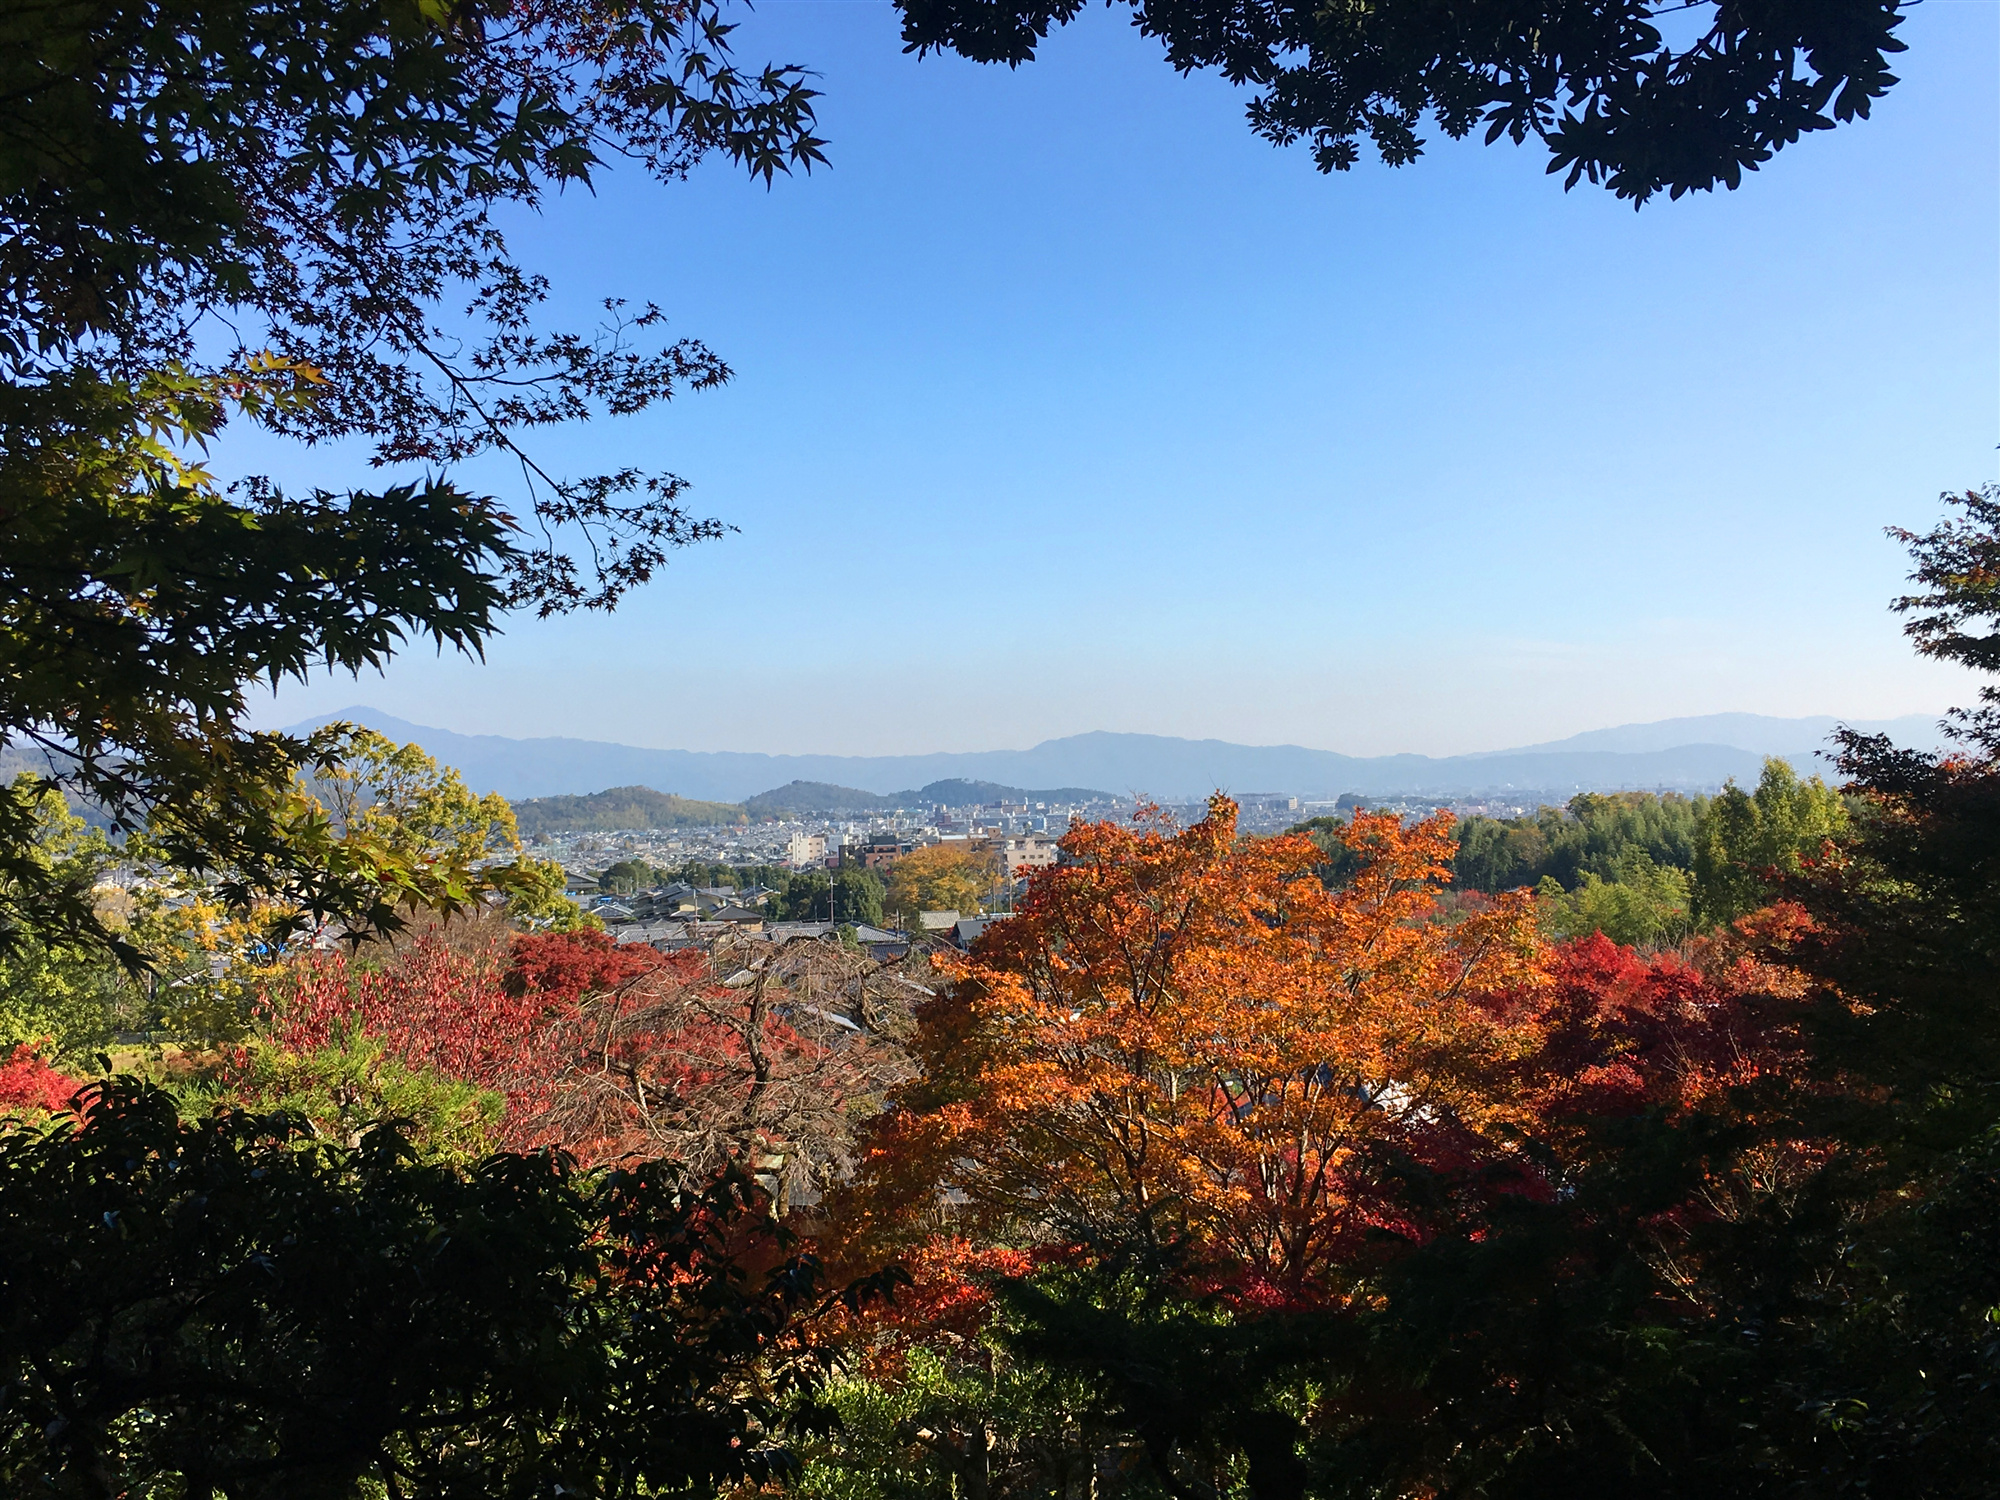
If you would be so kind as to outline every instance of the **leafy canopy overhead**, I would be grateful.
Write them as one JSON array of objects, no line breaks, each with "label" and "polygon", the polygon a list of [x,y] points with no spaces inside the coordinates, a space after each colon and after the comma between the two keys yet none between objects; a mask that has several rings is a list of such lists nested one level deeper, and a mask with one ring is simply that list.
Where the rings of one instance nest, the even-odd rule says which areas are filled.
[{"label": "leafy canopy overhead", "polygon": [[[1168,61],[1179,70],[1211,69],[1258,90],[1247,111],[1254,130],[1280,146],[1307,140],[1322,171],[1349,169],[1365,136],[1388,165],[1405,165],[1421,154],[1420,124],[1427,113],[1447,135],[1460,139],[1484,124],[1487,140],[1539,138],[1570,186],[1585,178],[1641,203],[1655,194],[1730,187],[1803,135],[1861,117],[1897,81],[1887,67],[1906,0],[1382,0],[1377,3],[1309,3],[1305,0],[1128,0],[1138,30],[1165,43]],[[1032,59],[1049,30],[1081,14],[1086,0],[898,0],[907,50],[950,49],[975,60],[1017,65]]]},{"label": "leafy canopy overhead", "polygon": [[[692,340],[644,350],[631,342],[663,322],[658,309],[608,305],[603,327],[549,332],[535,323],[550,284],[512,257],[495,216],[542,206],[550,190],[589,186],[608,158],[622,157],[669,181],[717,149],[763,179],[822,159],[808,89],[798,68],[738,69],[718,0],[621,0],[587,6],[552,0],[302,0],[60,1],[10,10],[0,32],[0,368],[26,386],[80,370],[122,379],[172,365],[220,375],[273,348],[325,377],[314,401],[251,413],[262,426],[310,442],[352,437],[370,445],[376,463],[447,467],[488,452],[518,459],[540,540],[507,560],[513,600],[546,611],[610,603],[657,568],[668,549],[721,531],[679,507],[680,479],[628,469],[563,481],[545,473],[516,441],[525,429],[641,410],[684,386],[714,386],[730,374],[714,353]],[[557,533],[580,527],[587,561],[580,565]]]}]

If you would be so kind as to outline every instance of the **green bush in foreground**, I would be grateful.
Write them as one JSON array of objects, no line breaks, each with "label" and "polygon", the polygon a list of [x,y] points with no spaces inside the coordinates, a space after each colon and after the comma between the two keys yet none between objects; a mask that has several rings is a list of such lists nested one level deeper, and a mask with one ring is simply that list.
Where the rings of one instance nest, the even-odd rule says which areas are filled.
[{"label": "green bush in foreground", "polygon": [[[87,1095],[81,1118],[0,1133],[0,1485],[6,1495],[237,1497],[659,1495],[765,1476],[778,1456],[771,1432],[789,1367],[764,1357],[814,1285],[814,1264],[782,1256],[748,1179],[727,1175],[699,1193],[676,1194],[653,1166],[582,1176],[553,1154],[491,1156],[472,1169],[417,1161],[398,1129],[378,1126],[353,1146],[303,1139],[292,1117],[223,1112],[187,1123],[163,1090],[117,1077]],[[753,1276],[751,1258],[777,1268]]]}]

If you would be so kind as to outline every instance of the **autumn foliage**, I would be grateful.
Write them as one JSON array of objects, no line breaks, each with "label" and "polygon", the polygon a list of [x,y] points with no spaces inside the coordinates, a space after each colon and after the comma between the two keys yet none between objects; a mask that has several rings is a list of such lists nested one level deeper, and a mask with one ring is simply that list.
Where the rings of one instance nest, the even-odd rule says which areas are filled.
[{"label": "autumn foliage", "polygon": [[891,865],[884,900],[886,910],[910,917],[923,910],[956,910],[966,915],[977,911],[993,889],[998,876],[997,864],[989,853],[975,852],[961,843],[939,843],[916,849]]},{"label": "autumn foliage", "polygon": [[664,1158],[694,1178],[729,1162],[748,1163],[771,1183],[824,1178],[836,1165],[850,1103],[880,1085],[890,1061],[835,1010],[825,967],[842,963],[811,944],[787,950],[664,953],[590,932],[521,934],[487,943],[452,943],[433,930],[384,963],[363,966],[342,953],[313,955],[287,970],[267,993],[269,1040],[290,1052],[311,1052],[358,1032],[406,1064],[497,1090],[507,1099],[502,1139],[515,1149],[554,1144],[587,1163],[639,1156]]},{"label": "autumn foliage", "polygon": [[1436,919],[1452,848],[1446,816],[1406,827],[1394,815],[1360,815],[1346,834],[1366,862],[1351,885],[1331,891],[1312,873],[1323,854],[1305,837],[1238,841],[1233,803],[1217,797],[1204,821],[1182,831],[1095,823],[1070,832],[1062,865],[1037,876],[1017,918],[995,925],[962,969],[953,992],[923,1009],[916,1047],[925,1077],[879,1125],[844,1209],[843,1232],[879,1250],[921,1242],[940,1196],[959,1202],[953,1228],[999,1243],[1138,1241],[1184,1247],[1251,1301],[1315,1301],[1339,1295],[1342,1271],[1378,1233],[1416,1234],[1381,1168],[1389,1156],[1505,1155],[1478,1133],[1517,1123],[1523,1104],[1496,1087],[1540,1042],[1533,1016],[1479,1003],[1496,989],[1531,990],[1543,980],[1528,897],[1504,896],[1453,923]]},{"label": "autumn foliage", "polygon": [[289,1052],[310,1052],[333,1044],[354,1030],[380,1041],[401,1061],[506,1092],[517,1109],[535,1096],[539,1067],[533,1045],[545,1008],[541,997],[504,984],[508,954],[501,946],[457,947],[427,932],[390,962],[363,966],[341,951],[304,956],[279,974],[265,995],[269,1040]]},{"label": "autumn foliage", "polygon": [[64,1110],[72,1096],[84,1086],[84,1081],[53,1068],[29,1046],[19,1045],[0,1065],[0,1116],[24,1110],[54,1112]]},{"label": "autumn foliage", "polygon": [[1722,934],[1675,950],[1646,956],[1597,934],[1552,946],[1547,957],[1547,982],[1526,993],[1496,995],[1491,1003],[1522,1016],[1542,1037],[1519,1077],[1529,1115],[1543,1140],[1560,1139],[1568,1126],[1655,1111],[1671,1123],[1701,1111],[1746,1109],[1760,1086],[1797,1083],[1808,1062],[1804,1030],[1808,989],[1802,974],[1758,955],[1795,938],[1810,925],[1797,907],[1777,907],[1743,920]]}]

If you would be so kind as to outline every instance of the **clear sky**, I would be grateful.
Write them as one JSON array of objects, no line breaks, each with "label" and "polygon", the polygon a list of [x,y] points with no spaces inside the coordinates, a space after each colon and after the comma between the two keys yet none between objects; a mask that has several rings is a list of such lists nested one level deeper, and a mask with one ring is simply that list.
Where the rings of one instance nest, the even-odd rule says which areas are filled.
[{"label": "clear sky", "polygon": [[[481,666],[413,650],[383,678],[314,682],[259,710],[272,725],[359,702],[460,732],[570,735],[661,747],[867,754],[1014,747],[1093,728],[1436,755],[1538,741],[1615,723],[1728,710],[1884,718],[1970,698],[1965,680],[1912,660],[1884,607],[1905,567],[1882,527],[1935,520],[1938,493],[1994,480],[2000,425],[2000,7],[1994,0],[1927,0],[1906,22],[1902,80],[1873,119],[1793,146],[1738,191],[1633,208],[1545,175],[1543,153],[1435,139],[1419,164],[1330,176],[1250,135],[1239,94],[1214,77],[1180,78],[1117,12],[1091,11],[1018,72],[902,55],[890,6],[853,0],[766,0],[739,31],[739,53],[817,68],[831,167],[763,190],[718,164],[671,188],[621,174],[515,231],[516,246],[554,277],[566,313],[613,294],[653,300],[736,369],[730,387],[539,444],[551,468],[666,467],[693,481],[692,503],[741,531],[691,551],[613,616],[513,624]],[[359,478],[273,452],[252,456],[293,485]]]}]

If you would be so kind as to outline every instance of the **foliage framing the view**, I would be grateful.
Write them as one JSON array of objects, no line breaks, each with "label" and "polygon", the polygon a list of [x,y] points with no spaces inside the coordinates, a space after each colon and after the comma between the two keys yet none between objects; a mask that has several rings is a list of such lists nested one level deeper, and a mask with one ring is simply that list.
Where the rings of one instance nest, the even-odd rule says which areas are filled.
[{"label": "foliage framing the view", "polygon": [[[1486,141],[1538,139],[1569,186],[1586,179],[1640,203],[1656,194],[1732,187],[1802,135],[1861,118],[1896,81],[1887,60],[1904,46],[1893,36],[1908,0],[1823,0],[1786,4],[1660,0],[1386,0],[1369,4],[1322,4],[1296,0],[1129,0],[1136,28],[1164,43],[1168,62],[1182,73],[1205,68],[1258,91],[1247,109],[1253,129],[1279,146],[1305,140],[1322,172],[1351,168],[1365,136],[1388,165],[1404,165],[1422,154],[1421,124],[1427,116],[1452,139],[1484,126]],[[952,49],[974,60],[1018,64],[1031,60],[1050,30],[1080,15],[1087,0],[898,0],[908,50]]]},{"label": "foliage framing the view", "polygon": [[[797,68],[738,69],[717,3],[431,5],[420,0],[316,0],[312,3],[54,0],[0,16],[0,738],[37,748],[48,777],[99,808],[119,833],[148,829],[158,858],[252,898],[274,896],[318,917],[374,921],[382,872],[330,861],[325,822],[294,791],[295,772],[331,768],[343,752],[338,728],[304,739],[243,730],[247,686],[380,666],[412,638],[477,655],[506,608],[608,607],[682,545],[720,532],[681,508],[679,479],[629,468],[570,480],[549,475],[520,444],[527,429],[631,412],[728,375],[714,354],[686,340],[647,352],[631,342],[661,321],[649,307],[582,334],[540,327],[547,282],[511,258],[495,216],[531,210],[620,157],[669,180],[716,151],[764,179],[820,159],[809,90]],[[371,491],[288,493],[260,478],[225,490],[199,456],[231,417],[307,443],[360,439],[380,466],[424,466],[427,477]],[[113,947],[134,966],[144,957],[38,869],[31,853],[36,791],[17,787],[0,796],[0,936]],[[524,501],[511,510],[439,476],[484,453],[519,461]]]},{"label": "foliage framing the view", "polygon": [[[656,569],[668,549],[718,532],[679,507],[680,479],[628,469],[568,481],[548,475],[516,441],[522,429],[644,409],[682,385],[715,385],[729,372],[707,348],[685,340],[645,353],[630,342],[660,324],[658,309],[618,310],[595,332],[546,332],[534,324],[549,285],[510,256],[495,213],[541,207],[550,191],[586,186],[611,157],[670,180],[716,150],[763,178],[820,160],[809,89],[797,67],[738,68],[718,0],[626,0],[590,7],[536,0],[434,5],[418,0],[314,0],[309,3],[58,0],[12,11],[0,38],[0,244],[0,353],[20,386],[86,373],[121,380],[215,354],[203,373],[226,376],[268,349],[319,373],[315,400],[254,413],[265,426],[311,442],[352,436],[371,443],[377,462],[447,469],[486,451],[518,459],[542,542],[507,558],[514,600],[546,610],[609,602]],[[587,558],[583,572],[556,534],[581,527]]]}]

